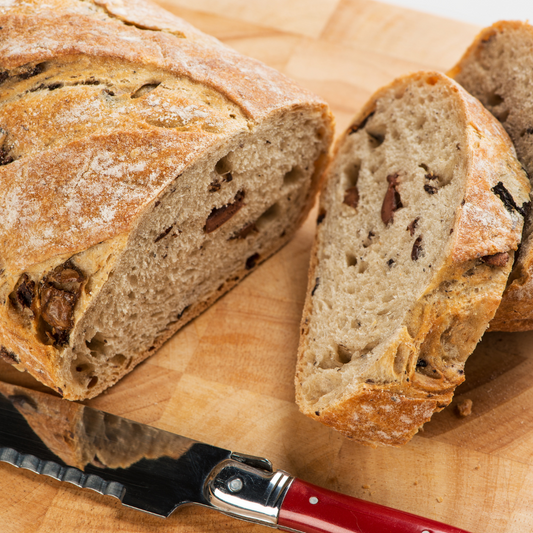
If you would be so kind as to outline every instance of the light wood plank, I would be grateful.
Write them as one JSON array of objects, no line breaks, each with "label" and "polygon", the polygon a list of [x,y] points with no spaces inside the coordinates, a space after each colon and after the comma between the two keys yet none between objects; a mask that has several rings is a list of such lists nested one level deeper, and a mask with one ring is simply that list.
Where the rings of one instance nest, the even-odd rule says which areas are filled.
[{"label": "light wood plank", "polygon": [[459,59],[480,29],[476,26],[402,8],[384,3],[368,0],[342,0],[322,34],[322,38],[337,43],[356,45],[360,48],[372,52],[379,52],[394,58],[420,63],[426,69],[449,70]]},{"label": "light wood plank", "polygon": [[289,2],[285,0],[194,0],[165,0],[169,6],[192,8],[198,11],[219,15],[288,32],[311,37],[318,37],[323,30],[325,25],[337,6],[339,0],[293,0]]},{"label": "light wood plank", "polygon": [[[283,468],[308,481],[355,496],[453,524],[476,533],[522,533],[533,528],[533,334],[488,334],[467,363],[465,383],[459,388],[453,404],[433,418],[410,444],[398,449],[370,449],[355,444],[339,434],[301,415],[294,404],[293,376],[300,321],[307,281],[307,269],[316,220],[316,209],[294,240],[201,316],[180,331],[162,349],[114,387],[88,404],[129,418],[241,452],[269,457],[277,468]],[[328,100],[337,118],[339,134],[373,92],[399,75],[423,68],[449,69],[459,57],[479,28],[367,0],[309,0],[260,2],[256,0],[161,0],[161,4],[225,43],[280,70]],[[267,532],[271,529],[234,520],[204,509],[182,508],[166,521],[125,508],[113,500],[0,463],[0,533],[98,532],[151,533],[169,531],[203,533],[215,531]],[[44,390],[34,379],[0,362],[0,379]],[[473,399],[473,415],[460,419],[454,407],[461,398]]]}]

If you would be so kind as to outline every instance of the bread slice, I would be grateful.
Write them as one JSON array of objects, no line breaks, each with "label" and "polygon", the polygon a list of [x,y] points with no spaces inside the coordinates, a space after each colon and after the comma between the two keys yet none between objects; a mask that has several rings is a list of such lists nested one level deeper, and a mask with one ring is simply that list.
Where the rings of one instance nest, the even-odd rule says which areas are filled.
[{"label": "bread slice", "polygon": [[116,3],[99,1],[49,0],[30,3],[13,3],[1,8],[0,79],[0,355],[70,399],[93,398],[153,353],[173,333],[205,309],[290,239],[312,206],[332,138],[332,118],[327,104],[274,70],[229,49],[156,6],[133,0]]},{"label": "bread slice", "polygon": [[373,96],[337,144],[321,198],[317,232],[312,254],[307,297],[303,315],[296,376],[297,403],[305,414],[336,429],[359,442],[370,445],[400,445],[408,441],[430,417],[450,403],[455,387],[464,380],[464,365],[498,307],[520,238],[529,190],[528,180],[501,125],[473,98],[456,83],[439,72],[419,72],[396,80]]},{"label": "bread slice", "polygon": [[[533,102],[531,96],[531,86],[533,82],[533,27],[527,23],[500,21],[481,32],[459,62],[450,73],[465,89],[481,101],[484,105],[502,124],[513,141],[519,159],[531,178],[533,178]],[[522,243],[500,306],[490,325],[490,330],[501,331],[523,331],[533,329],[533,213],[529,212],[526,221]]]}]

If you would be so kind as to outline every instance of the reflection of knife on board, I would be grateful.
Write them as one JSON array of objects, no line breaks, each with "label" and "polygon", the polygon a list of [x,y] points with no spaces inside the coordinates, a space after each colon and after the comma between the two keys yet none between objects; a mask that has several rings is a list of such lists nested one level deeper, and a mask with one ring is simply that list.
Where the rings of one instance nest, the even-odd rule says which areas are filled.
[{"label": "reflection of knife on board", "polygon": [[343,495],[306,483],[282,471],[273,471],[269,460],[235,453],[199,442],[45,394],[0,382],[0,460],[120,499],[124,505],[167,518],[179,505],[196,504],[217,510],[234,517],[281,529],[318,533],[376,533],[467,533],[460,529],[407,513]]}]

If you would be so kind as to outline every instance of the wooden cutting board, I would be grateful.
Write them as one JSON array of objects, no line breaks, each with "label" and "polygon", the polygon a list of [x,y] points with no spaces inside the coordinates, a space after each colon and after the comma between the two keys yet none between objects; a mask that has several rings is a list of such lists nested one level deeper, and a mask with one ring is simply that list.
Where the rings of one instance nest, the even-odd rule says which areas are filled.
[{"label": "wooden cutting board", "polygon": [[[467,380],[458,390],[453,404],[433,418],[409,444],[399,449],[371,449],[352,443],[335,432],[300,415],[294,403],[293,374],[315,212],[293,241],[201,316],[178,333],[159,352],[106,393],[88,404],[129,418],[244,453],[268,457],[278,467],[309,481],[344,493],[456,525],[475,533],[522,533],[533,530],[533,334],[487,334],[466,365]],[[327,99],[335,113],[339,133],[374,90],[405,72],[422,69],[445,70],[453,66],[478,31],[476,27],[367,0],[167,0],[159,3],[227,44],[282,71]],[[183,508],[166,521],[122,507],[114,500],[0,463],[0,533],[108,533],[270,531],[263,527],[237,521],[204,509]],[[33,378],[0,364],[0,379],[44,390]],[[466,398],[473,400],[473,415],[461,419],[456,412],[457,401]]]}]

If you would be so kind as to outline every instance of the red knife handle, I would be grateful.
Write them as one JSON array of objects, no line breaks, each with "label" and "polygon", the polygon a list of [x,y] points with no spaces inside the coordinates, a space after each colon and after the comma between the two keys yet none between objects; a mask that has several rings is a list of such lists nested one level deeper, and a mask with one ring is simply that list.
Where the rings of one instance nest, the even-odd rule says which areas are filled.
[{"label": "red knife handle", "polygon": [[469,533],[464,530],[415,515],[337,493],[305,482],[296,478],[290,486],[282,503],[278,519],[278,527],[282,529],[286,528],[309,533]]}]

